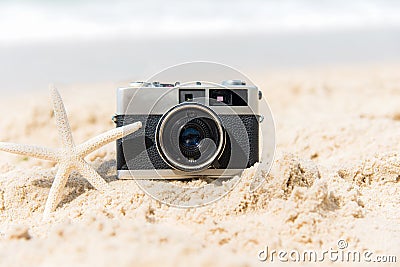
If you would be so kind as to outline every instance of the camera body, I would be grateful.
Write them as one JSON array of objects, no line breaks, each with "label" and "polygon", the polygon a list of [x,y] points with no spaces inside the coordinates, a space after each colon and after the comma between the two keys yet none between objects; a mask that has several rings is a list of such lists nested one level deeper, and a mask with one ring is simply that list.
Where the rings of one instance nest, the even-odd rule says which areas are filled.
[{"label": "camera body", "polygon": [[117,141],[117,163],[118,179],[179,179],[205,176],[210,177],[231,177],[239,174],[245,169],[259,161],[259,130],[260,118],[258,104],[262,95],[256,86],[247,86],[245,82],[237,80],[229,80],[219,84],[204,82],[165,84],[155,82],[151,83],[139,82],[131,83],[129,87],[117,89],[117,110],[114,121],[118,127],[138,121],[142,121],[142,128],[135,132]]}]

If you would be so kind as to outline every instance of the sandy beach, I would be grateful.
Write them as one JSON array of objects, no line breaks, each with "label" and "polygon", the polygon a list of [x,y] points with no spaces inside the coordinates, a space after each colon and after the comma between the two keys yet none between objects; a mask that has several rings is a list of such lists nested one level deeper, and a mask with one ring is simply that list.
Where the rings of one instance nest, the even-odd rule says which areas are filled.
[{"label": "sandy beach", "polygon": [[[270,264],[270,259],[264,262],[259,260],[259,252],[267,246],[269,250],[338,250],[338,240],[345,240],[348,250],[373,253],[372,258],[381,255],[397,257],[397,265],[400,260],[400,87],[399,65],[381,65],[337,67],[280,71],[258,70],[248,74],[263,91],[273,113],[276,126],[276,157],[271,172],[261,178],[266,180],[258,191],[249,194],[248,187],[255,174],[253,168],[245,170],[238,185],[225,198],[204,207],[188,209],[170,207],[160,203],[145,194],[134,181],[116,180],[115,143],[110,144],[89,155],[86,159],[112,187],[112,195],[106,195],[96,191],[78,172],[71,175],[63,194],[62,201],[47,223],[42,221],[44,207],[57,167],[54,163],[0,152],[0,266],[254,266]],[[1,99],[0,141],[33,144],[55,147],[60,146],[48,91],[44,88],[38,91],[22,92]],[[115,126],[111,119],[116,110],[115,88],[123,83],[78,84],[58,86],[67,110],[75,142],[80,143]],[[325,265],[340,266],[345,262],[332,262],[326,258]],[[288,265],[274,258],[274,263]]]}]

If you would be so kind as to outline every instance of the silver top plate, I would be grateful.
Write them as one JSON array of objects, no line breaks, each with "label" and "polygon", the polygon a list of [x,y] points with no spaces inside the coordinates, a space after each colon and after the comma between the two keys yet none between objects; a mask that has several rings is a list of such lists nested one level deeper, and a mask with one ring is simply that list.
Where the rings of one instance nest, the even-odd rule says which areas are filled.
[{"label": "silver top plate", "polygon": [[[223,85],[212,85],[208,86],[200,85],[178,85],[174,87],[162,87],[148,86],[148,84],[144,87],[139,84],[134,84],[134,86],[117,89],[117,115],[150,115],[163,114],[173,107],[179,104],[179,89],[205,89],[205,99],[194,99],[193,101],[198,102],[210,107],[215,112],[218,114],[234,114],[249,115],[258,114],[258,101],[259,103],[258,89],[256,86],[236,85],[225,86]],[[248,89],[248,106],[209,106],[209,89]]]}]

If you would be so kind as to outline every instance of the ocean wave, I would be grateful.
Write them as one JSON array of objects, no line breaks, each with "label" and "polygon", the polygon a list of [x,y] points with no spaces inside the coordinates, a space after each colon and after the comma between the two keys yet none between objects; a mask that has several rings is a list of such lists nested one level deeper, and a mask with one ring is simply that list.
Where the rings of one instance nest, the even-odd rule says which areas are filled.
[{"label": "ocean wave", "polygon": [[400,27],[400,2],[394,1],[360,0],[347,1],[343,0],[331,1],[300,0],[270,1],[255,0],[217,1],[208,0],[204,1],[189,1],[175,0],[166,2],[161,0],[143,1],[133,1],[120,0],[116,1],[63,1],[55,3],[50,1],[31,1],[17,2],[5,1],[0,3],[0,42],[10,43],[23,41],[108,38],[124,36],[142,38],[161,36],[186,36],[257,33],[320,31],[366,28]]}]

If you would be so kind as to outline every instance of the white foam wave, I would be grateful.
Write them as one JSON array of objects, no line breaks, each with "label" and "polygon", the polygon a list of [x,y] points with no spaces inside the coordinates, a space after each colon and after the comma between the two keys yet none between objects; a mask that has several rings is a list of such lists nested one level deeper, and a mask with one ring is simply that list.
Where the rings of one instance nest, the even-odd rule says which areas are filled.
[{"label": "white foam wave", "polygon": [[400,27],[400,1],[359,0],[347,1],[343,0],[329,1],[302,0],[266,1],[256,0],[246,1],[242,0],[230,1],[184,1],[180,0],[166,1],[157,0],[149,1],[95,1],[37,2],[0,2],[0,43],[11,43],[29,41],[37,41],[126,37],[145,38],[159,36],[184,36],[234,34],[279,32],[292,31],[296,32],[307,31],[320,31],[362,28],[393,27]]}]

